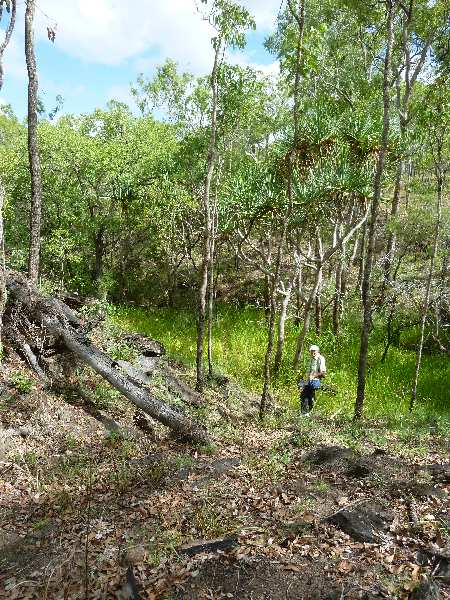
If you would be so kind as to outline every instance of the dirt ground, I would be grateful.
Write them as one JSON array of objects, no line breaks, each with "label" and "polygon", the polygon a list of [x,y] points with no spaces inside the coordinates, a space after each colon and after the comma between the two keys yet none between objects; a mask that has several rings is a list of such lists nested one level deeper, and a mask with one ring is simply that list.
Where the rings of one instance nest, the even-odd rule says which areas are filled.
[{"label": "dirt ground", "polygon": [[[303,421],[295,415],[280,415],[261,427],[251,414],[251,399],[228,398],[225,404],[219,390],[208,394],[208,409],[200,415],[214,434],[214,445],[202,448],[182,443],[157,424],[150,423],[146,434],[136,427],[136,412],[120,398],[102,392],[98,415],[82,405],[72,406],[64,398],[48,394],[27,373],[32,385],[11,386],[11,372],[3,370],[0,397],[0,599],[165,599],[320,600],[394,598],[450,598],[449,544],[450,540],[448,440],[437,430],[425,432],[420,439],[386,431],[380,423],[368,423],[355,433],[349,426],[317,415]],[[415,591],[425,581],[432,581],[434,596]]]}]

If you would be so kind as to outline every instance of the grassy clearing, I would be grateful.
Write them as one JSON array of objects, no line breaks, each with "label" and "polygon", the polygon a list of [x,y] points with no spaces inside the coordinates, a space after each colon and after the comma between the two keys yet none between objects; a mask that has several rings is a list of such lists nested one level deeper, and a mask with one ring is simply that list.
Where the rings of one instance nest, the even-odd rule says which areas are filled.
[{"label": "grassy clearing", "polygon": [[[262,310],[251,307],[242,308],[220,307],[214,319],[214,360],[218,371],[231,377],[247,390],[259,392],[261,388],[263,359],[266,345],[266,328]],[[415,351],[396,347],[391,348],[384,364],[380,362],[383,350],[383,338],[374,334],[371,339],[366,395],[365,415],[372,418],[383,418],[398,424],[408,415],[409,398],[415,363]],[[351,415],[356,391],[359,344],[359,328],[356,322],[345,328],[338,338],[325,328],[321,336],[311,333],[307,343],[318,343],[327,360],[328,369],[327,382],[338,390],[336,396],[323,391],[318,394],[317,410],[326,414],[332,414],[344,417]],[[190,367],[195,366],[195,347],[196,325],[194,316],[189,310],[160,308],[143,309],[126,307],[117,309],[113,318],[116,323],[128,330],[141,332],[162,341],[171,356],[177,358]],[[430,419],[435,419],[438,424],[448,416],[449,408],[450,361],[442,355],[424,355],[419,383],[417,405],[414,415],[415,422],[429,423]],[[295,408],[298,402],[296,383],[299,374],[292,370],[291,364],[298,330],[289,322],[286,333],[285,354],[278,379],[274,385],[274,392],[279,401]]]}]

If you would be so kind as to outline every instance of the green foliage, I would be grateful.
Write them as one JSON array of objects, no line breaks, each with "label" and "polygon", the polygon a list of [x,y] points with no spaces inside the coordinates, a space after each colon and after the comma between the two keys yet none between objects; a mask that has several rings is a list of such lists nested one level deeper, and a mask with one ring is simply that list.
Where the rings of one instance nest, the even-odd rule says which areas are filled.
[{"label": "green foliage", "polygon": [[11,384],[15,389],[21,393],[26,394],[30,393],[33,388],[33,382],[28,375],[20,371],[16,371],[10,375],[9,379]]},{"label": "green foliage", "polygon": [[[260,393],[266,338],[266,327],[263,311],[252,307],[234,308],[221,306],[217,311],[214,322],[214,354],[216,367],[239,383],[245,389]],[[374,337],[370,348],[367,387],[366,414],[370,417],[390,417],[408,414],[409,397],[415,362],[415,349],[402,346],[391,348],[384,364],[380,362],[384,346],[384,340],[381,333]],[[344,327],[339,338],[326,328],[319,337],[311,331],[305,344],[317,343],[327,359],[328,371],[326,383],[338,389],[336,396],[320,390],[317,394],[317,411],[329,415],[352,416],[356,391],[359,336],[358,322],[354,321]],[[118,310],[113,320],[128,330],[141,332],[149,336],[163,341],[169,354],[178,358],[188,365],[195,365],[195,319],[188,310],[151,309],[147,310],[124,308]],[[419,382],[416,418],[443,414],[448,410],[448,382],[450,378],[450,365],[443,355],[425,354]],[[285,353],[280,372],[274,390],[277,397],[282,403],[297,408],[299,400],[296,384],[298,373],[293,372],[291,365],[298,329],[290,322],[286,331]],[[308,444],[308,438],[300,437],[298,443],[303,446]]]}]

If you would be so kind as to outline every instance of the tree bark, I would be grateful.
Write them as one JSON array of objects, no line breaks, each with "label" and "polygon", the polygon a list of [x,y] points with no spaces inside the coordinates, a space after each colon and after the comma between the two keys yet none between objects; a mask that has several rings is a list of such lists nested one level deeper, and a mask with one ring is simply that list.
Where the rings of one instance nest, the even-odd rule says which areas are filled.
[{"label": "tree bark", "polygon": [[58,300],[42,296],[35,286],[18,273],[8,272],[7,277],[7,285],[10,301],[18,305],[22,314],[26,313],[30,320],[43,328],[45,335],[55,338],[61,343],[79,359],[88,365],[133,403],[150,416],[177,432],[178,434],[200,442],[208,441],[208,434],[201,426],[175,410],[151,394],[149,390],[124,372],[120,367],[119,363],[91,344],[83,334],[78,319],[67,306]]},{"label": "tree bark", "polygon": [[103,260],[105,248],[104,239],[104,227],[100,227],[97,231],[94,238],[94,251],[95,249],[94,263],[92,271],[92,283],[97,283],[102,276],[103,272]]},{"label": "tree bark", "polygon": [[313,286],[304,308],[303,324],[301,332],[298,338],[293,366],[297,370],[302,354],[303,354],[304,345],[309,329],[312,312],[312,308],[315,301],[317,292],[320,286],[322,278],[322,271],[323,267],[321,264],[317,269]]},{"label": "tree bark", "polygon": [[36,63],[34,49],[34,26],[35,0],[27,0],[25,18],[25,51],[28,76],[28,151],[31,182],[30,237],[28,267],[28,275],[31,281],[35,283],[38,281],[40,264],[40,249],[42,198],[42,189],[38,139],[38,114],[37,110],[38,96],[38,83]]},{"label": "tree bark", "polygon": [[283,294],[280,313],[278,323],[277,342],[277,346],[274,363],[273,372],[275,377],[278,375],[282,359],[285,336],[285,326],[287,317],[287,313],[293,286],[295,281],[297,281],[297,272],[293,279],[289,283]]},{"label": "tree bark", "polygon": [[420,328],[420,335],[416,358],[415,372],[411,394],[410,403],[410,412],[413,408],[417,397],[417,388],[420,369],[423,350],[425,327],[430,300],[431,288],[434,269],[437,253],[442,213],[442,201],[444,178],[442,170],[438,167],[436,168],[437,174],[437,214],[433,240],[432,256],[431,256],[425,294],[422,309]]},{"label": "tree bark", "polygon": [[198,312],[196,366],[197,376],[196,387],[197,391],[202,392],[205,384],[204,378],[203,357],[203,352],[205,332],[207,299],[208,279],[208,273],[210,266],[211,254],[211,217],[210,194],[211,185],[215,167],[216,157],[217,117],[218,87],[218,76],[219,58],[221,50],[221,45],[220,40],[216,40],[214,63],[211,75],[212,104],[211,115],[211,129],[208,152],[207,167],[203,197],[203,216],[204,220],[203,239],[203,253],[200,274],[199,297]]},{"label": "tree bark", "polygon": [[5,262],[4,239],[4,233],[3,210],[5,198],[5,189],[0,178],[0,362],[2,358],[2,321],[7,299],[5,272]]},{"label": "tree bark", "polygon": [[394,35],[394,0],[387,0],[386,49],[384,64],[383,89],[383,127],[381,139],[381,145],[374,180],[374,188],[368,230],[367,250],[362,279],[362,285],[363,321],[361,329],[361,334],[358,371],[358,383],[354,414],[354,420],[361,418],[365,396],[365,388],[367,368],[368,345],[372,314],[371,279],[375,248],[375,242],[376,228],[381,197],[382,180],[387,152],[390,123],[389,111],[390,105],[390,87],[392,60],[392,51]]},{"label": "tree bark", "polygon": [[[5,255],[4,232],[3,210],[5,199],[5,189],[0,175],[0,362],[2,357],[2,331],[3,315],[6,304],[7,297],[6,288]],[[17,5],[16,0],[11,0],[11,10],[9,22],[6,28],[3,40],[0,45],[0,92],[2,88],[4,78],[3,59],[4,53],[10,41],[15,25]]]},{"label": "tree bark", "polygon": [[208,285],[209,298],[208,296],[208,374],[211,379],[213,376],[213,323],[214,309],[215,287],[215,246],[217,230],[217,189],[212,214],[211,248],[210,249],[210,267],[208,277],[209,280]]},{"label": "tree bark", "polygon": [[340,332],[340,318],[342,310],[342,297],[343,275],[343,261],[342,250],[336,266],[335,279],[335,292],[333,302],[333,332],[337,337]]}]

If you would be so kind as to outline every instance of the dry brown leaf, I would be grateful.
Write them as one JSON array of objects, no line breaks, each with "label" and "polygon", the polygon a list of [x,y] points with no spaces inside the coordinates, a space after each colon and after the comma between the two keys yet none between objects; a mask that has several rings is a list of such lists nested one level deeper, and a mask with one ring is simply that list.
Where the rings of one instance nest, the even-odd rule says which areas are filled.
[{"label": "dry brown leaf", "polygon": [[347,573],[351,571],[352,571],[353,567],[350,561],[344,559],[338,564],[338,568],[339,572],[343,573]]}]

